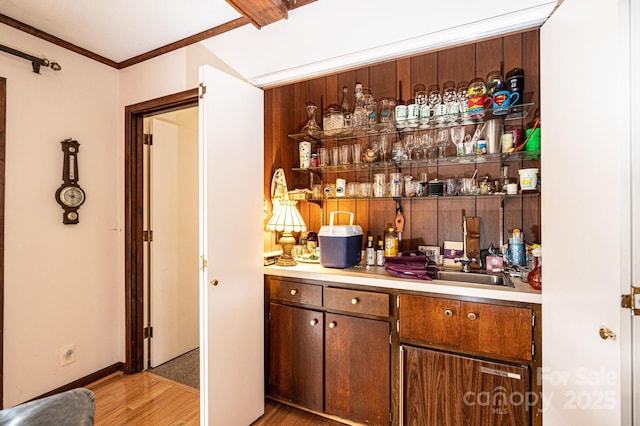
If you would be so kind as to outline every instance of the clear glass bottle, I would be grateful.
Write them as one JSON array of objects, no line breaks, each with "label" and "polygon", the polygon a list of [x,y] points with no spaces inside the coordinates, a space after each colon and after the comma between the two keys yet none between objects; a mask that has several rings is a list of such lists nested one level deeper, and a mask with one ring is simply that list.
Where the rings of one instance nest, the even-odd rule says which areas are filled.
[{"label": "clear glass bottle", "polygon": [[352,118],[352,123],[353,127],[358,127],[363,126],[368,124],[368,115],[364,108],[364,94],[363,89],[361,83],[356,83],[355,94],[355,107],[353,111]]},{"label": "clear glass bottle", "polygon": [[352,112],[348,97],[348,87],[343,85],[343,92],[341,104],[341,108],[344,115],[344,127],[352,127]]},{"label": "clear glass bottle", "polygon": [[384,244],[383,240],[379,239],[378,242],[376,253],[376,265],[379,266],[383,266],[384,264]]},{"label": "clear glass bottle", "polygon": [[371,266],[375,265],[375,257],[376,259],[375,249],[373,245],[373,236],[368,236],[367,242],[366,253],[366,264],[367,266]]}]

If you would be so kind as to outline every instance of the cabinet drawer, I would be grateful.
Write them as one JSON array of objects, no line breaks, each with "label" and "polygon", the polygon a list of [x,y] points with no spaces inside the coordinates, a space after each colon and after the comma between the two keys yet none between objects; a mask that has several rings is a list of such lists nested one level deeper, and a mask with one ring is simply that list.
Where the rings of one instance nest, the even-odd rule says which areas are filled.
[{"label": "cabinet drawer", "polygon": [[305,284],[297,282],[274,279],[271,279],[270,284],[270,298],[273,300],[277,300],[293,302],[310,305],[322,306],[322,286],[310,284]]},{"label": "cabinet drawer", "polygon": [[533,339],[532,310],[525,307],[515,307],[484,303],[475,303],[450,299],[419,296],[400,295],[400,339],[426,345],[441,345],[493,355],[524,360],[531,360]]},{"label": "cabinet drawer", "polygon": [[389,317],[389,294],[333,288],[325,288],[324,295],[325,300],[324,304],[325,308],[347,312],[385,317]]}]

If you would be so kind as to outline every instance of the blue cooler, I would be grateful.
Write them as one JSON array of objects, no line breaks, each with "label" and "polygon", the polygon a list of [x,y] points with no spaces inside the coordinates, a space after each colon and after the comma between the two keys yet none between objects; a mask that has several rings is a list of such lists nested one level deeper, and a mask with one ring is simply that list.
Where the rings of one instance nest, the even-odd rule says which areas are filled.
[{"label": "blue cooler", "polygon": [[[335,211],[330,213],[330,222],[329,226],[322,226],[318,234],[320,253],[320,264],[325,267],[336,268],[344,268],[355,265],[360,263],[362,246],[363,234],[361,226],[353,224],[354,214],[347,211]],[[350,214],[350,220],[349,225],[334,225],[334,216],[341,213]]]}]

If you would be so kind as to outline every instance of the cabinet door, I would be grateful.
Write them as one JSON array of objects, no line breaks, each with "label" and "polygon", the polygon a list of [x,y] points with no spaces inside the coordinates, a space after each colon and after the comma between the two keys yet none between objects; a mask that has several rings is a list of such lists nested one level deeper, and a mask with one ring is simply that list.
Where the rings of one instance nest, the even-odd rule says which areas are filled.
[{"label": "cabinet door", "polygon": [[474,359],[467,357],[461,357],[463,366],[463,386],[459,395],[463,398],[464,408],[464,420],[462,424],[468,425],[517,426],[530,425],[530,413],[531,405],[528,400],[531,396],[529,371],[527,367],[511,365]]},{"label": "cabinet door", "polygon": [[525,360],[532,360],[532,355],[533,330],[532,325],[532,311],[526,308],[499,306],[495,305],[466,302],[461,302],[461,347],[484,353],[501,356]]},{"label": "cabinet door", "polygon": [[325,412],[358,422],[377,425],[388,425],[390,414],[390,328],[388,322],[327,313],[325,331]]},{"label": "cabinet door", "polygon": [[502,425],[525,426],[530,424],[530,406],[527,400],[530,396],[530,377],[528,368],[476,359],[433,350],[403,346],[403,425],[414,426],[450,426],[462,425],[469,426]]},{"label": "cabinet door", "polygon": [[460,302],[455,300],[418,296],[400,295],[400,339],[405,340],[415,340],[425,344],[449,345],[457,347],[460,343]]},{"label": "cabinet door", "polygon": [[271,315],[270,324],[270,385],[269,390],[271,395],[283,398],[312,409],[322,411],[323,407],[323,313],[305,309],[271,303],[270,308]]},{"label": "cabinet door", "polygon": [[452,356],[443,352],[429,350],[407,346],[403,346],[403,407],[403,425],[410,426],[455,426],[463,424],[463,400],[460,391],[462,387],[462,365],[460,357]]}]

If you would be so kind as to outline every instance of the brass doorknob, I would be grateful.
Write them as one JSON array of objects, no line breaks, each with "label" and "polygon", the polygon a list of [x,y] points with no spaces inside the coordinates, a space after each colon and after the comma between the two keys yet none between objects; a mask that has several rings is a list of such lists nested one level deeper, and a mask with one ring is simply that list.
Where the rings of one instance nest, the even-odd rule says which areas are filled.
[{"label": "brass doorknob", "polygon": [[313,319],[310,321],[310,325],[313,326],[314,326],[318,324],[318,319]]},{"label": "brass doorknob", "polygon": [[291,289],[290,292],[291,295],[294,296],[298,293],[298,290],[296,289]]},{"label": "brass doorknob", "polygon": [[217,286],[219,283],[220,282],[216,279],[214,278],[210,280],[210,284],[213,286]]},{"label": "brass doorknob", "polygon": [[453,314],[452,310],[448,309],[444,311],[445,316],[448,316],[449,317],[453,315]]},{"label": "brass doorknob", "polygon": [[332,321],[329,323],[329,327],[331,328],[335,328],[337,325],[338,324],[334,321]]},{"label": "brass doorknob", "polygon": [[605,340],[610,339],[615,340],[616,336],[610,329],[606,328],[600,328],[599,330],[599,334],[602,339]]},{"label": "brass doorknob", "polygon": [[351,300],[351,304],[356,305],[359,301],[359,299],[357,298],[352,298]]},{"label": "brass doorknob", "polygon": [[477,319],[477,314],[473,313],[474,312],[470,312],[468,313],[468,317],[470,320],[474,320]]}]

